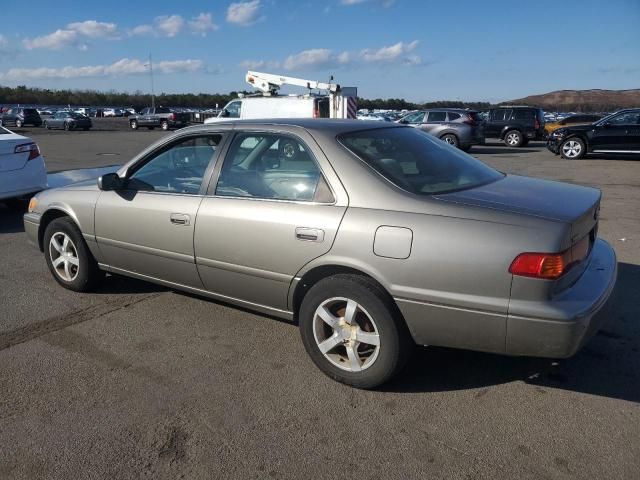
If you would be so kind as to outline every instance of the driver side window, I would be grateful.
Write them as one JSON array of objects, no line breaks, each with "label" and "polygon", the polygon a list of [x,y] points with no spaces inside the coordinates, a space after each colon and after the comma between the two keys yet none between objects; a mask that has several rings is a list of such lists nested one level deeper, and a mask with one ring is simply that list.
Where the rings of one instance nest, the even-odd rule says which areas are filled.
[{"label": "driver side window", "polygon": [[199,194],[206,169],[213,158],[221,139],[221,135],[207,135],[182,139],[152,154],[151,158],[138,168],[134,172],[128,179],[127,188],[133,190],[188,194]]}]

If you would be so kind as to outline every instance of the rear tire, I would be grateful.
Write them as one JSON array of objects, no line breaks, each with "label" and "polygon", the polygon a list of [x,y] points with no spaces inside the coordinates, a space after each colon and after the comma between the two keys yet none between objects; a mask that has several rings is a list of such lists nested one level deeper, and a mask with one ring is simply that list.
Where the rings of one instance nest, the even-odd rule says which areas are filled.
[{"label": "rear tire", "polygon": [[21,128],[23,126],[23,122],[21,120],[17,119],[15,123],[16,127],[17,128]]},{"label": "rear tire", "polygon": [[584,141],[578,137],[572,137],[565,140],[560,146],[559,151],[562,158],[570,160],[576,160],[582,158],[586,153],[586,146]]},{"label": "rear tire", "polygon": [[46,227],[44,235],[43,244],[46,262],[55,280],[63,287],[78,292],[88,292],[94,290],[104,277],[105,273],[99,269],[97,262],[91,253],[80,231],[74,222],[69,217],[63,217],[54,220]]},{"label": "rear tire", "polygon": [[439,138],[442,140],[446,143],[455,147],[459,147],[459,141],[456,135],[454,134],[446,134]]},{"label": "rear tire", "polygon": [[521,132],[517,130],[510,130],[505,134],[504,141],[505,145],[509,147],[518,148],[523,145],[524,138]]},{"label": "rear tire", "polygon": [[414,345],[406,326],[391,298],[374,282],[366,277],[356,275],[340,274],[323,279],[311,288],[304,297],[299,313],[299,327],[305,348],[315,365],[325,374],[335,380],[357,388],[370,389],[385,383],[401,371],[410,355]]},{"label": "rear tire", "polygon": [[138,128],[138,122],[135,120],[131,120],[130,123],[130,128],[133,130],[137,130]]},{"label": "rear tire", "polygon": [[161,121],[160,126],[163,131],[165,131],[169,130],[169,125],[167,121],[166,120],[162,120],[164,121]]},{"label": "rear tire", "polygon": [[47,124],[49,123],[45,121],[44,124],[45,129],[50,130],[51,128],[49,124]]}]

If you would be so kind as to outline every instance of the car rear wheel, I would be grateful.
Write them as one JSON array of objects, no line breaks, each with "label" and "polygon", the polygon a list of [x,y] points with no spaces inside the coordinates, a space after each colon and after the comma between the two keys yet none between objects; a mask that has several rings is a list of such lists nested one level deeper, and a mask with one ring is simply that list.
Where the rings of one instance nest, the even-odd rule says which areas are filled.
[{"label": "car rear wheel", "polygon": [[169,125],[167,121],[165,120],[163,120],[160,125],[161,129],[165,131],[169,129]]},{"label": "car rear wheel", "polygon": [[80,231],[71,219],[65,217],[53,220],[46,228],[44,236],[44,246],[46,262],[55,280],[64,287],[73,291],[84,292],[92,291],[104,277],[104,272],[100,270],[96,261],[87,246]]},{"label": "car rear wheel", "polygon": [[439,138],[445,142],[455,147],[458,147],[459,143],[459,141],[456,135],[452,134],[446,134]]},{"label": "car rear wheel", "polygon": [[17,119],[15,123],[15,124],[17,128],[21,128],[23,125],[23,121],[22,121],[19,119]]},{"label": "car rear wheel", "polygon": [[138,128],[138,122],[135,120],[131,120],[130,123],[130,128],[134,130],[137,130]]},{"label": "car rear wheel", "polygon": [[412,350],[413,342],[404,323],[388,295],[372,281],[365,277],[341,274],[323,279],[311,288],[304,298],[299,313],[299,326],[304,346],[314,363],[321,371],[334,380],[359,388],[374,388],[388,381],[402,369]]},{"label": "car rear wheel", "polygon": [[52,129],[51,128],[49,124],[47,124],[49,123],[45,121],[44,123],[44,127],[48,130]]},{"label": "car rear wheel", "polygon": [[523,144],[523,137],[520,131],[515,130],[511,130],[506,133],[504,138],[504,142],[506,146],[513,147],[521,147]]},{"label": "car rear wheel", "polygon": [[69,131],[74,129],[74,126],[72,122],[65,122],[64,125],[64,130]]},{"label": "car rear wheel", "polygon": [[584,141],[577,137],[573,137],[566,140],[561,144],[560,149],[561,157],[572,160],[581,158],[585,155],[586,151],[586,147]]}]

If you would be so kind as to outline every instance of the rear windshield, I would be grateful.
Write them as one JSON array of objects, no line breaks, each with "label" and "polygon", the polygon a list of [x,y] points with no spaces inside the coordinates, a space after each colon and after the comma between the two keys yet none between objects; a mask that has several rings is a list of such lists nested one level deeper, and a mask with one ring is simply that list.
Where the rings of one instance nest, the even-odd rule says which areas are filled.
[{"label": "rear windshield", "polygon": [[491,168],[483,163],[436,138],[414,128],[389,128],[373,129],[343,134],[337,138],[343,145],[393,184],[411,193],[422,195],[430,195],[462,190],[489,183],[502,178],[503,174]]}]

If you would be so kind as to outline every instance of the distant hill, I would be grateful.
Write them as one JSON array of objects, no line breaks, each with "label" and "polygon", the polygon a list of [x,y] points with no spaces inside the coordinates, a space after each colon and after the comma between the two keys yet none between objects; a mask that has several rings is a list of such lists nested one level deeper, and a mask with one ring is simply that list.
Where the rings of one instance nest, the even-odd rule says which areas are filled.
[{"label": "distant hill", "polygon": [[594,112],[610,112],[621,108],[640,107],[640,89],[618,90],[591,89],[589,90],[564,90],[556,91],[539,95],[534,95],[523,98],[510,101],[509,104],[519,104],[539,106],[549,111],[571,111]]}]

